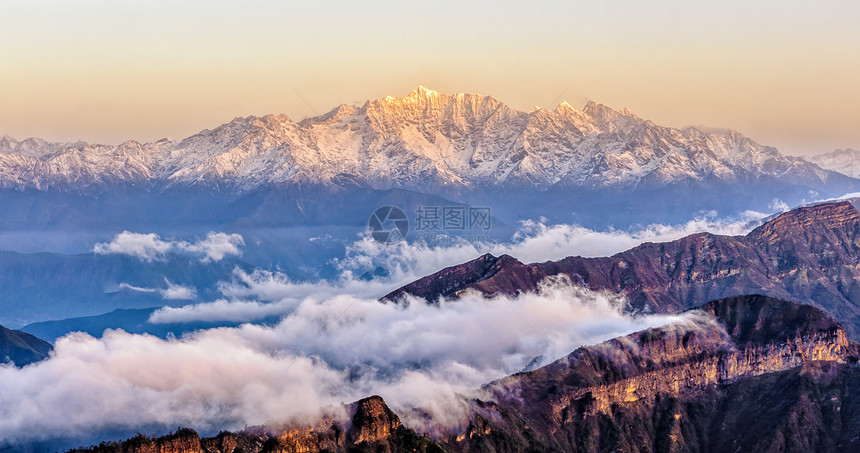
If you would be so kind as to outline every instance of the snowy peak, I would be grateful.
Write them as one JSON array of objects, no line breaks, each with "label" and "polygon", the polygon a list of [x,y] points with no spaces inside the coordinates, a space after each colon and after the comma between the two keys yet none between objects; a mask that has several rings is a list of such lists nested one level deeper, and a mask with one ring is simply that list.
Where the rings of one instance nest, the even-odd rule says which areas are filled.
[{"label": "snowy peak", "polygon": [[556,107],[553,112],[557,115],[563,116],[576,115],[582,115],[582,112],[580,112],[566,101],[561,101]]},{"label": "snowy peak", "polygon": [[860,178],[860,151],[852,149],[838,149],[833,151],[813,156],[808,158],[809,161],[823,168],[841,173],[854,178]]},{"label": "snowy peak", "polygon": [[459,93],[452,95],[446,95],[420,86],[405,97],[389,97],[369,103],[366,113],[372,118],[380,120],[380,124],[387,125],[406,126],[417,123],[468,122],[480,121],[500,109],[514,111],[507,106],[490,96]]},{"label": "snowy peak", "polygon": [[437,193],[474,188],[521,187],[543,190],[556,186],[629,188],[711,178],[732,182],[750,176],[773,176],[812,187],[828,178],[828,173],[812,163],[784,157],[774,149],[758,144],[736,132],[698,128],[675,129],[656,125],[625,109],[617,110],[591,100],[579,111],[564,101],[552,110],[519,111],[490,96],[461,93],[448,95],[420,86],[403,97],[387,97],[365,103],[362,107],[340,105],[328,113],[296,122],[284,115],[238,117],[227,123],[176,142],[165,140],[143,144],[131,140],[115,147],[82,143],[55,144],[34,138],[19,142],[8,136],[0,137],[0,187],[72,190],[126,183],[144,187],[210,185],[244,192],[268,184],[294,183],[333,184],[344,175],[378,189],[397,187]]},{"label": "snowy peak", "polygon": [[583,112],[591,121],[598,128],[608,131],[628,131],[645,122],[626,108],[619,111],[613,109],[603,104],[592,101],[588,101],[584,107]]},{"label": "snowy peak", "polygon": [[410,94],[410,96],[429,97],[439,96],[439,93],[434,90],[425,87],[420,84],[417,89],[412,91]]},{"label": "snowy peak", "polygon": [[353,114],[358,108],[344,104],[339,105],[339,106],[327,113],[322,115],[306,119],[301,122],[302,125],[318,123],[331,123],[339,121]]}]

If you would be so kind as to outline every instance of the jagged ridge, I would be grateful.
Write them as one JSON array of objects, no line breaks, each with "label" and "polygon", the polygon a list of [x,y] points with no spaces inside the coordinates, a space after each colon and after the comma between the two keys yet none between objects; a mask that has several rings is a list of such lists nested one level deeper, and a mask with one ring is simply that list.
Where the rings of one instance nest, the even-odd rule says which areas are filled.
[{"label": "jagged ridge", "polygon": [[516,293],[535,290],[540,281],[550,276],[565,275],[575,282],[596,290],[606,290],[627,294],[631,310],[674,313],[717,298],[755,293],[800,301],[821,307],[844,324],[853,337],[860,333],[860,240],[860,213],[849,200],[798,208],[776,217],[744,236],[734,237],[700,233],[667,243],[646,243],[611,257],[593,258],[573,257],[542,263],[524,264],[509,256],[496,257],[485,255],[472,262],[449,268],[411,283],[385,296],[383,300],[397,300],[408,293],[433,302],[441,297],[452,298],[466,290],[475,290],[487,295]]},{"label": "jagged ridge", "polygon": [[838,172],[854,178],[860,177],[860,151],[852,149],[838,149],[831,152],[812,156],[806,159],[822,168]]},{"label": "jagged ridge", "polygon": [[370,101],[359,107],[342,105],[324,115],[296,122],[283,115],[240,118],[177,142],[166,140],[143,144],[131,140],[117,146],[48,143],[35,138],[19,142],[7,136],[0,138],[0,188],[77,190],[121,184],[146,188],[204,185],[246,192],[260,186],[287,182],[331,184],[345,178],[383,189],[395,187],[419,190],[435,189],[435,193],[466,188],[493,187],[526,187],[544,190],[551,187],[628,188],[712,179],[729,182],[771,176],[789,183],[813,187],[842,177],[803,160],[782,156],[776,149],[756,143],[732,130],[706,131],[694,128],[678,129],[659,126],[626,110],[618,111],[591,101],[580,111],[563,102],[554,110],[538,109],[528,113],[516,110],[490,96],[467,94],[446,95],[420,87],[406,96]]}]

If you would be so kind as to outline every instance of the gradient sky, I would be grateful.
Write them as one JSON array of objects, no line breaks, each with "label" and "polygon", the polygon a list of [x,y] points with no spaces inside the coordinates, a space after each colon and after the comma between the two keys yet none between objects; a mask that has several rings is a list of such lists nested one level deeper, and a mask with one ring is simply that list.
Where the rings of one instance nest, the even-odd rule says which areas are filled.
[{"label": "gradient sky", "polygon": [[790,154],[818,153],[860,144],[860,1],[562,1],[413,2],[403,1],[198,1],[0,0],[0,135],[112,143],[130,139],[149,141],[164,137],[181,138],[240,116],[285,113],[295,120],[333,109],[334,105],[407,94],[419,84],[447,93],[462,92],[489,94],[523,111],[534,105],[553,107],[560,96],[575,105],[587,98],[618,108],[626,107],[658,123],[672,126],[703,125],[732,128]]}]

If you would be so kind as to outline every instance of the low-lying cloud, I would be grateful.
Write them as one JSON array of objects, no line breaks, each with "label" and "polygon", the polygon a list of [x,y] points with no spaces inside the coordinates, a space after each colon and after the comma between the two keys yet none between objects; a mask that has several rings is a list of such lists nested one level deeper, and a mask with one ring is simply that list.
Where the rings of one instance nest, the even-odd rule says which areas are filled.
[{"label": "low-lying cloud", "polygon": [[222,232],[209,232],[205,238],[195,242],[164,240],[156,233],[136,233],[128,231],[123,231],[115,236],[110,242],[98,243],[93,247],[93,253],[102,255],[113,254],[120,254],[132,256],[148,262],[164,260],[169,253],[186,254],[199,256],[201,262],[220,261],[226,256],[233,255],[238,256],[242,254],[241,246],[245,245],[243,237],[239,234],[230,234]]},{"label": "low-lying cloud", "polygon": [[243,237],[239,234],[231,234],[220,232],[209,232],[204,240],[193,243],[178,243],[179,249],[189,253],[202,255],[201,262],[221,261],[226,256],[231,255],[238,256],[243,253],[239,247],[245,245]]},{"label": "low-lying cloud", "polygon": [[[634,247],[644,242],[670,241],[695,233],[707,231],[717,234],[737,235],[744,234],[759,224],[766,214],[749,211],[737,218],[721,219],[710,213],[680,225],[652,225],[636,231],[628,232],[615,230],[599,232],[575,225],[552,225],[531,221],[525,222],[508,243],[486,244],[459,243],[447,246],[433,246],[424,242],[383,244],[366,236],[348,246],[346,256],[336,262],[341,276],[331,281],[294,281],[281,272],[262,270],[250,272],[235,268],[232,281],[221,282],[218,289],[224,297],[214,302],[202,303],[180,307],[165,307],[155,312],[149,320],[155,323],[174,323],[200,321],[248,322],[292,311],[299,302],[309,298],[324,299],[346,294],[362,298],[378,298],[410,282],[444,268],[471,260],[484,253],[509,254],[525,262],[537,262],[561,259],[568,256],[608,256]],[[386,276],[365,279],[361,275],[378,268],[386,270]]]},{"label": "low-lying cloud", "polygon": [[158,293],[164,300],[194,300],[197,296],[197,292],[195,288],[174,284],[165,278],[166,287],[160,288],[141,287],[125,283],[120,283],[119,288],[137,292],[152,293]]},{"label": "low-lying cloud", "polygon": [[514,298],[505,296],[489,299],[470,294],[460,301],[431,306],[416,300],[405,306],[342,295],[322,300],[311,298],[301,301],[275,326],[246,324],[236,328],[219,328],[197,332],[179,339],[164,339],[109,330],[100,340],[79,332],[59,339],[50,359],[24,368],[0,366],[0,411],[0,441],[26,440],[29,436],[75,436],[102,429],[135,430],[141,426],[189,426],[205,432],[314,416],[321,407],[352,401],[371,394],[380,394],[410,422],[409,408],[423,407],[440,423],[455,425],[462,414],[453,410],[462,402],[460,395],[471,395],[485,383],[523,369],[534,358],[558,359],[580,346],[679,319],[675,316],[631,316],[623,312],[623,298],[574,286],[562,278],[543,284],[539,291]]},{"label": "low-lying cloud", "polygon": [[558,224],[549,225],[542,221],[524,221],[509,242],[502,243],[460,243],[450,246],[436,246],[422,242],[412,243],[400,242],[392,245],[379,243],[368,237],[354,243],[347,250],[347,256],[338,263],[342,269],[358,274],[360,270],[381,267],[392,273],[395,278],[402,276],[423,276],[449,266],[464,262],[485,253],[491,253],[495,255],[507,254],[527,263],[561,259],[570,256],[598,257],[611,255],[632,248],[645,242],[665,242],[702,232],[727,235],[743,235],[759,225],[768,214],[752,211],[747,211],[737,217],[719,219],[715,212],[710,212],[685,223],[676,225],[653,224],[637,230],[628,231],[618,230],[596,231],[577,225]]},{"label": "low-lying cloud", "polygon": [[133,256],[146,261],[151,261],[163,258],[174,247],[174,243],[164,241],[155,233],[142,234],[125,231],[116,235],[112,241],[105,243],[97,243],[93,249],[94,253],[103,255],[112,254],[123,254]]},{"label": "low-lying cloud", "polygon": [[[365,237],[348,246],[347,255],[335,263],[342,275],[333,281],[298,282],[277,271],[235,269],[232,280],[219,283],[219,300],[159,310],[152,315],[150,322],[232,321],[247,322],[274,316],[282,317],[275,325],[245,324],[239,327],[202,330],[176,340],[109,330],[99,339],[78,332],[59,339],[50,359],[21,369],[0,365],[0,441],[29,440],[38,437],[75,436],[107,429],[135,431],[142,426],[188,426],[206,432],[315,416],[321,408],[380,393],[408,424],[422,423],[408,409],[419,407],[431,414],[436,422],[452,426],[460,422],[463,396],[475,396],[483,384],[518,371],[540,356],[543,364],[567,354],[580,345],[596,343],[626,333],[683,319],[685,315],[630,315],[624,311],[624,299],[616,295],[583,289],[562,278],[546,281],[538,291],[514,297],[501,296],[490,299],[469,293],[460,300],[431,306],[417,299],[406,305],[382,304],[376,299],[403,284],[448,266],[473,259],[483,253],[510,254],[527,263],[571,256],[607,256],[648,241],[668,241],[701,231],[743,235],[766,215],[748,212],[744,217],[723,221],[710,214],[679,226],[653,225],[634,232],[613,231],[597,232],[577,226],[526,222],[509,243],[468,244],[440,247],[422,243],[383,245]],[[162,260],[170,253],[188,253],[210,262],[241,253],[242,236],[214,232],[193,243],[165,240],[157,235],[123,232],[107,243],[96,244],[95,253],[123,253],[147,261]],[[194,298],[194,290],[166,282],[166,288],[138,288],[127,285],[128,289],[159,292],[164,298]],[[362,275],[379,267],[387,271],[381,276],[366,278]]]},{"label": "low-lying cloud", "polygon": [[195,288],[174,284],[165,279],[167,286],[166,288],[160,288],[159,291],[163,299],[170,300],[191,300],[196,299],[197,296]]}]

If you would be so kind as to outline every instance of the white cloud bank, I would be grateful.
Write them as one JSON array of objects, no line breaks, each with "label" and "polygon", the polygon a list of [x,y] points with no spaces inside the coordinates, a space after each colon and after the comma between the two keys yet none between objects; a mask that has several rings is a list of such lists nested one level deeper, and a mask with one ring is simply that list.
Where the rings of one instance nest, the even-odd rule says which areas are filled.
[{"label": "white cloud bank", "polygon": [[205,262],[222,260],[226,256],[231,255],[238,256],[243,253],[239,247],[245,245],[243,237],[239,234],[229,234],[221,232],[209,232],[204,240],[193,243],[178,243],[179,249],[192,254],[198,254],[204,257],[200,260]]},{"label": "white cloud bank", "polygon": [[321,407],[352,401],[370,394],[380,394],[411,423],[409,408],[424,407],[439,423],[456,424],[461,415],[459,394],[471,394],[483,384],[518,371],[538,355],[555,360],[580,346],[679,319],[676,315],[631,317],[622,311],[623,300],[609,294],[592,292],[558,279],[518,298],[468,296],[463,300],[434,307],[416,301],[405,307],[347,295],[301,301],[275,327],[247,324],[237,328],[208,329],[176,340],[109,330],[100,340],[78,332],[59,339],[50,359],[21,369],[0,366],[0,441],[25,440],[31,436],[78,435],[103,429],[124,429],[131,433],[142,426],[186,426],[205,431],[284,421],[296,416],[313,416]]},{"label": "white cloud bank", "polygon": [[238,256],[242,254],[240,247],[245,245],[243,237],[239,234],[231,234],[220,232],[209,232],[205,238],[194,242],[164,240],[156,233],[136,233],[124,231],[115,236],[111,242],[97,243],[93,249],[94,253],[103,255],[112,254],[122,254],[132,256],[148,262],[163,260],[168,253],[175,253],[195,255],[200,257],[201,262],[219,261],[230,254]]},{"label": "white cloud bank", "polygon": [[[677,226],[654,225],[636,232],[597,232],[576,226],[528,222],[508,244],[465,244],[447,247],[400,243],[389,247],[365,238],[351,245],[345,258],[336,262],[343,274],[337,281],[295,282],[278,272],[236,270],[232,281],[220,284],[221,301],[160,310],[150,319],[155,322],[210,320],[248,321],[274,315],[283,316],[275,326],[246,324],[236,328],[209,329],[175,340],[109,330],[100,340],[81,333],[60,338],[50,359],[21,369],[0,365],[0,441],[88,433],[103,429],[125,429],[132,433],[141,426],[189,426],[205,432],[280,421],[316,413],[322,407],[350,401],[375,393],[380,394],[411,424],[409,408],[422,407],[442,423],[457,424],[461,395],[471,394],[483,384],[520,370],[535,357],[559,358],[583,344],[590,344],[640,329],[683,319],[678,316],[631,316],[623,312],[623,299],[606,293],[588,291],[558,279],[545,284],[536,293],[488,299],[474,295],[435,307],[416,301],[405,306],[378,303],[376,298],[411,280],[486,253],[509,254],[529,263],[572,255],[595,256],[610,255],[648,241],[667,241],[700,231],[739,235],[751,229],[764,214],[750,213],[744,218],[724,221],[708,216]],[[193,244],[162,240],[158,235],[123,232],[110,242],[96,245],[95,253],[125,253],[151,262],[178,250],[213,262],[241,251],[242,236],[214,233]],[[366,280],[356,276],[378,266],[388,270],[388,276]]]},{"label": "white cloud bank", "polygon": [[[447,246],[432,246],[425,243],[410,243],[382,244],[367,236],[347,247],[347,255],[336,263],[342,274],[333,281],[294,281],[281,272],[258,270],[249,273],[239,269],[234,270],[234,280],[218,285],[223,298],[211,303],[202,303],[180,307],[165,307],[155,312],[149,320],[155,323],[174,323],[200,321],[248,322],[291,312],[297,304],[308,298],[323,299],[345,294],[363,298],[378,298],[410,282],[444,268],[471,260],[484,253],[509,254],[526,263],[560,259],[569,256],[608,256],[634,247],[644,242],[670,241],[695,233],[707,231],[719,234],[737,235],[744,234],[759,224],[766,214],[749,211],[738,218],[719,219],[712,213],[679,225],[651,225],[641,230],[631,232],[617,231],[598,232],[576,225],[548,225],[538,222],[525,222],[509,243],[501,244],[463,243]],[[370,279],[359,278],[363,273],[378,267],[385,269],[389,275]]]},{"label": "white cloud bank", "polygon": [[716,213],[711,212],[683,224],[675,225],[653,224],[639,230],[629,231],[614,230],[596,231],[577,225],[548,225],[539,221],[525,221],[508,243],[471,243],[448,246],[433,246],[420,242],[412,244],[401,242],[391,245],[381,244],[369,238],[356,242],[348,248],[346,257],[339,264],[343,270],[355,272],[359,270],[379,266],[391,271],[395,278],[421,276],[435,272],[443,268],[467,261],[485,253],[491,253],[495,255],[508,254],[526,263],[557,260],[570,256],[596,257],[607,256],[632,248],[645,242],[665,242],[702,232],[727,235],[743,235],[755,227],[769,214],[747,211],[738,217],[725,219],[717,218]]},{"label": "white cloud bank", "polygon": [[97,243],[93,249],[94,253],[103,255],[112,254],[123,254],[133,256],[146,261],[151,261],[163,258],[167,253],[173,249],[174,244],[170,242],[162,241],[158,235],[154,233],[143,234],[125,231],[116,235],[111,242],[103,243]]}]

